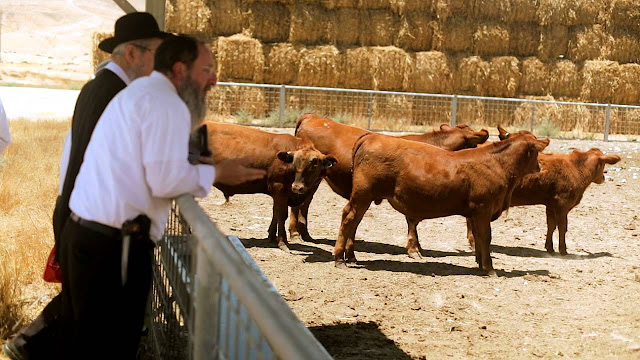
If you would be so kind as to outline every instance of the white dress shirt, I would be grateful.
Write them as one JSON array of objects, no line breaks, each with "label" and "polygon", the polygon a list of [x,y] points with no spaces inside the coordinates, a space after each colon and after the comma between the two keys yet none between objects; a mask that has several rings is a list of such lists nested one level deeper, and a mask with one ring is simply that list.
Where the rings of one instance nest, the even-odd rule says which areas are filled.
[{"label": "white dress shirt", "polygon": [[189,110],[178,94],[173,84],[162,74],[154,71],[150,76],[137,79],[114,97],[100,117],[87,148],[70,200],[70,209],[82,218],[118,228],[127,220],[132,219],[141,214],[146,214],[151,220],[151,238],[155,241],[160,240],[168,218],[172,198],[188,192],[199,197],[206,196],[214,181],[215,171],[213,166],[201,164],[192,166],[187,159],[191,123]]},{"label": "white dress shirt", "polygon": [[0,153],[1,155],[11,142],[11,137],[9,129],[8,119],[5,112],[4,108],[2,104],[2,100],[0,98]]},{"label": "white dress shirt", "polygon": [[[64,141],[62,157],[60,162],[59,191],[58,195],[61,195],[63,187],[69,160],[70,159],[71,139],[71,131],[70,129]],[[128,86],[131,82],[129,78],[123,69],[119,65],[112,61],[104,60],[108,61],[105,65],[97,70],[108,69],[114,73]]]}]

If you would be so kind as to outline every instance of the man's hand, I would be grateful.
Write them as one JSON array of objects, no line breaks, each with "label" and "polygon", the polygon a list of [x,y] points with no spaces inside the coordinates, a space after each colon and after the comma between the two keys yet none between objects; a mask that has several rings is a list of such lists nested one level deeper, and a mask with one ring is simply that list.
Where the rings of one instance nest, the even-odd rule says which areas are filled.
[{"label": "man's hand", "polygon": [[[266,170],[251,168],[242,165],[242,159],[229,159],[220,162],[214,165],[216,171],[214,184],[220,184],[233,186],[241,184],[245,182],[261,179],[266,175]],[[203,163],[212,164],[213,166],[213,159],[206,157],[202,157],[200,161]]]}]

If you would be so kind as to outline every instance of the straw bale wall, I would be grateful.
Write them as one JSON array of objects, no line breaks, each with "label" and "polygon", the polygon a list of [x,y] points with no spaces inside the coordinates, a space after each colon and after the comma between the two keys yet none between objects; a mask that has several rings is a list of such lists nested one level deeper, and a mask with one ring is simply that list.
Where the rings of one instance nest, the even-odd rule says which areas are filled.
[{"label": "straw bale wall", "polygon": [[[165,25],[168,31],[196,35],[211,46],[219,79],[231,81],[489,96],[551,98],[574,101],[640,104],[640,1],[634,0],[265,0],[167,0]],[[380,111],[380,117],[396,116],[414,124],[449,122],[450,106],[443,103],[428,106],[425,98],[399,96],[389,99],[375,98],[370,101],[363,98],[330,111],[336,113]],[[535,109],[540,118],[559,119],[562,129],[584,128],[589,131],[602,127],[601,115],[580,108],[571,113],[563,107],[556,109],[543,107]],[[272,100],[257,90],[248,104],[216,104],[229,114],[244,110],[259,114],[272,111]],[[483,102],[459,102],[458,116],[471,122],[487,122]],[[92,60],[94,67],[109,55],[97,50],[97,43],[110,34],[94,34]],[[303,107],[314,108],[313,98],[297,95],[290,98]],[[510,115],[513,121],[524,121],[532,109],[522,108]],[[219,95],[225,102],[246,92],[236,89]]]},{"label": "straw bale wall", "polygon": [[497,56],[507,54],[509,50],[509,30],[505,24],[493,23],[484,23],[477,26],[473,36],[473,54],[485,56]]}]

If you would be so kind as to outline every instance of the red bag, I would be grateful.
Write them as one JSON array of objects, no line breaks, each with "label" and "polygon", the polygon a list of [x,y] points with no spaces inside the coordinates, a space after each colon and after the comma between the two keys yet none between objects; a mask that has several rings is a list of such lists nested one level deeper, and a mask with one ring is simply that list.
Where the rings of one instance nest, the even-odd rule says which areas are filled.
[{"label": "red bag", "polygon": [[61,279],[62,277],[59,263],[55,261],[55,253],[56,247],[54,245],[51,251],[46,264],[44,273],[43,277],[44,281],[48,282],[57,283],[61,283]]}]

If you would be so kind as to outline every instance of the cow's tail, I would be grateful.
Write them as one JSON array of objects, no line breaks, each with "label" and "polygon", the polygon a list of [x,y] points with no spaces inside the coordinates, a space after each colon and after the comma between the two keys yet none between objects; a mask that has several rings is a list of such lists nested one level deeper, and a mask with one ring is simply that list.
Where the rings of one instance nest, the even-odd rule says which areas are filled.
[{"label": "cow's tail", "polygon": [[296,125],[294,135],[297,136],[298,134],[299,129],[303,121],[308,118],[312,116],[311,115],[310,113],[306,113],[299,116],[299,117],[296,123]]},{"label": "cow's tail", "polygon": [[358,138],[354,144],[352,151],[352,168],[351,170],[353,174],[353,172],[355,165],[356,156],[358,151],[364,142],[372,133],[369,132],[362,135]]}]

